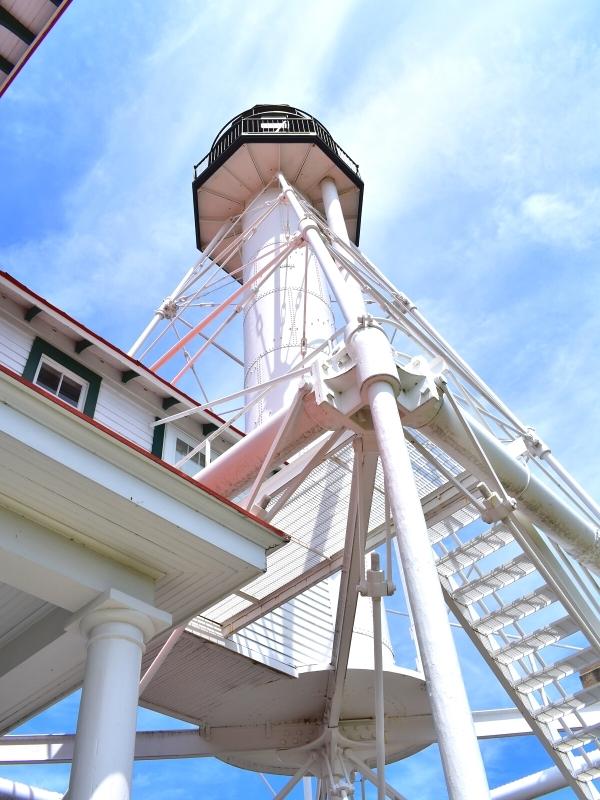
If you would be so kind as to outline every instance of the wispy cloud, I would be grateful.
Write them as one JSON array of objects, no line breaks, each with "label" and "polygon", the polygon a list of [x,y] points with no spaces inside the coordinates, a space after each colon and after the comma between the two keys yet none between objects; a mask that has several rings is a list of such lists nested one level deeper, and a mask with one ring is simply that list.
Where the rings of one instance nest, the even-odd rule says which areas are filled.
[{"label": "wispy cloud", "polygon": [[[1,173],[9,204],[22,204],[18,227],[2,232],[0,264],[117,343],[127,345],[195,257],[190,188],[192,164],[204,155],[221,123],[256,102],[288,102],[317,114],[360,165],[366,187],[363,223],[364,248],[400,288],[412,294],[424,312],[527,423],[534,424],[583,481],[600,491],[596,454],[599,414],[594,381],[600,367],[597,255],[600,219],[600,152],[596,138],[600,123],[600,11],[592,0],[566,6],[561,0],[466,2],[462,0],[429,0],[419,4],[306,1],[301,7],[270,0],[255,3],[179,0],[150,13],[148,2],[76,2],[3,101],[1,136],[6,162]],[[434,748],[389,772],[408,796],[439,798],[442,777]],[[504,698],[468,645],[458,641],[473,701],[480,707]],[[222,797],[227,774],[202,762],[177,767],[208,796]],[[168,780],[143,787],[154,767],[137,768],[137,788],[173,796]],[[486,745],[490,765],[501,763],[507,772],[502,745]],[[58,787],[65,774],[38,781]],[[227,789],[233,797],[240,788],[233,777]],[[251,792],[264,797],[259,781]],[[38,226],[28,225],[29,208]]]},{"label": "wispy cloud", "polygon": [[[314,0],[304,4],[302,22],[299,26],[295,9],[272,2],[252,4],[179,3],[148,52],[138,51],[136,62],[119,89],[106,99],[105,122],[97,153],[79,179],[57,198],[64,212],[64,224],[46,235],[0,249],[0,261],[11,271],[29,278],[55,301],[88,320],[115,320],[118,315],[124,328],[132,318],[139,328],[144,311],[147,315],[195,258],[190,184],[192,164],[203,156],[219,126],[236,112],[258,101],[311,101],[319,91],[319,74],[335,50],[339,33],[353,3],[331,2],[324,7]],[[149,291],[138,292],[141,284]]]}]

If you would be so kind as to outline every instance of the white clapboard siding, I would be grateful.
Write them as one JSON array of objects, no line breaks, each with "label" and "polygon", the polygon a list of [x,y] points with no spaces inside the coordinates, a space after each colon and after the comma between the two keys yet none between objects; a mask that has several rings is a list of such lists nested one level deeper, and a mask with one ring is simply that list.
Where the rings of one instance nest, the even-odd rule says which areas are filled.
[{"label": "white clapboard siding", "polygon": [[334,628],[328,583],[324,581],[301,594],[235,634],[232,638],[241,646],[260,653],[264,656],[276,659],[296,669],[328,663],[330,659]]},{"label": "white clapboard siding", "polygon": [[0,318],[0,363],[21,375],[33,344],[34,334],[29,330],[19,328],[5,318]]},{"label": "white clapboard siding", "polygon": [[94,415],[95,420],[131,441],[147,450],[151,450],[153,434],[153,430],[151,426],[155,419],[155,415],[144,406],[115,387],[104,379],[101,384],[96,409]]}]

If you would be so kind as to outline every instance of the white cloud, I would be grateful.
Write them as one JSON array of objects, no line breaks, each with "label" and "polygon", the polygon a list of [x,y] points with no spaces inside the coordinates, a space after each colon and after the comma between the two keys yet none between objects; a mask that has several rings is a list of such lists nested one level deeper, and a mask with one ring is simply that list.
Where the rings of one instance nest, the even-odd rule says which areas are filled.
[{"label": "white cloud", "polygon": [[520,209],[524,232],[535,239],[559,245],[567,245],[578,249],[588,246],[597,238],[600,231],[600,190],[583,191],[576,199],[568,199],[557,193],[534,193],[525,198]]}]

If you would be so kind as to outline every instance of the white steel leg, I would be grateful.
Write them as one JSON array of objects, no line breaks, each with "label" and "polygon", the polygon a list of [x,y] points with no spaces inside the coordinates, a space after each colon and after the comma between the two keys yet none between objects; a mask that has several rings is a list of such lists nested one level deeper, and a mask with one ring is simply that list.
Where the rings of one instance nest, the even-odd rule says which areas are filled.
[{"label": "white steel leg", "polygon": [[[385,800],[385,720],[384,697],[383,668],[382,649],[383,645],[382,632],[382,601],[380,593],[373,593],[371,597],[372,602],[373,624],[375,712],[376,740],[377,796],[378,800]],[[372,565],[367,575],[367,582],[370,587],[377,588],[385,587],[384,575],[379,568],[379,555],[374,552],[371,556]]]},{"label": "white steel leg", "polygon": [[63,795],[56,792],[49,791],[33,786],[19,782],[14,782],[11,780],[0,778],[0,800],[62,800]]},{"label": "white steel leg", "polygon": [[449,796],[453,800],[483,800],[489,797],[489,790],[449,624],[444,600],[433,560],[427,531],[397,408],[394,390],[388,382],[378,381],[368,386],[368,395],[379,451],[385,474],[409,599],[413,614]]},{"label": "white steel leg", "polygon": [[[357,374],[361,390],[366,390],[394,519],[397,539],[407,588],[408,600],[411,604],[432,710],[450,800],[484,800],[489,797],[489,790],[444,602],[429,543],[428,535],[399,416],[393,386],[383,376],[397,377],[394,363],[389,352],[390,365],[386,365],[385,355],[379,360],[381,337],[373,328],[351,336],[350,341],[357,365]],[[356,316],[345,315],[349,321],[365,315],[365,305],[357,295],[353,280],[345,284],[343,275],[338,272],[333,289],[342,309],[349,308]],[[337,208],[339,200],[334,182],[323,182],[322,189],[328,221],[338,236],[345,231],[345,223]],[[300,220],[300,230],[311,243],[319,236]],[[322,265],[328,280],[335,267],[323,255]],[[292,205],[295,198],[280,176],[282,187]],[[320,238],[316,247],[323,244]]]},{"label": "white steel leg", "polygon": [[304,800],[313,800],[312,783],[311,777],[304,776],[303,781],[303,788]]},{"label": "white steel leg", "polygon": [[[78,720],[74,754],[69,787],[69,800],[129,800],[135,743],[137,710],[141,660],[145,639],[156,633],[155,619],[132,608],[99,606],[93,609],[82,618],[80,627],[87,640],[87,655],[84,682]],[[169,616],[158,613],[164,623],[168,624]]]}]

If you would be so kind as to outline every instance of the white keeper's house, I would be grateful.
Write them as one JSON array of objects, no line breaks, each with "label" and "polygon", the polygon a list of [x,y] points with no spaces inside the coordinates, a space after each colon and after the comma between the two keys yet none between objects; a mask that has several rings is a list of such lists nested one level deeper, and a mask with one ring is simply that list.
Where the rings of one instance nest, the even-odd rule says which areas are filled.
[{"label": "white keeper's house", "polygon": [[[105,757],[119,760],[133,755],[117,751],[125,745],[117,721],[120,717],[127,740],[131,740],[131,722],[135,726],[141,658],[146,643],[164,640],[166,631],[192,617],[265,570],[266,553],[286,541],[278,530],[209,490],[172,465],[214,429],[217,419],[207,411],[168,425],[153,425],[166,409],[183,410],[198,405],[142,365],[7,275],[0,273],[0,729],[4,733],[85,682],[77,745],[83,780],[94,755],[85,736],[86,726],[115,743]],[[185,466],[196,473],[206,457],[215,458],[242,435],[231,429]],[[250,654],[242,643],[229,642],[229,651]]]}]

